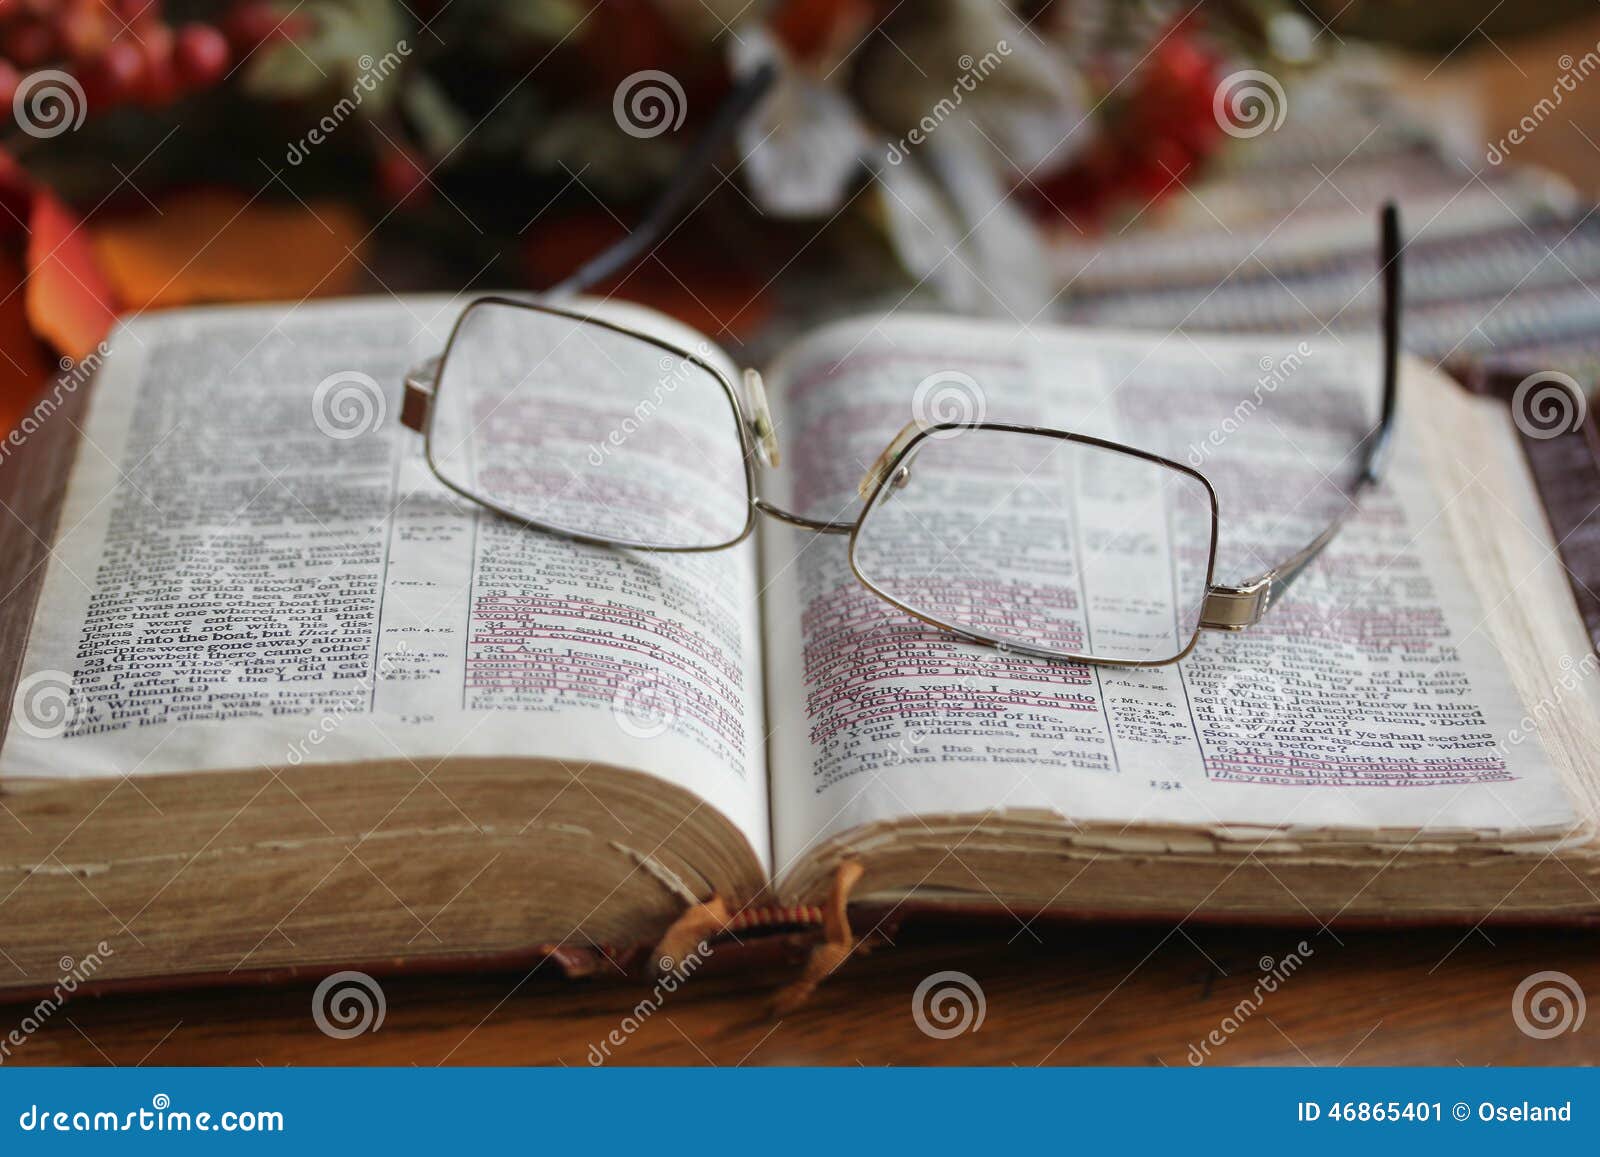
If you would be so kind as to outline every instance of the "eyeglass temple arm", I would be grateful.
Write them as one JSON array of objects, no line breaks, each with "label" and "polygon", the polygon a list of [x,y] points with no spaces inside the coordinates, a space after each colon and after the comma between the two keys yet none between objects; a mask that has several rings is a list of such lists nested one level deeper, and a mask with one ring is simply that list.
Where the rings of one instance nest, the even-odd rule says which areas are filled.
[{"label": "eyeglass temple arm", "polygon": [[[540,295],[545,299],[574,295],[639,261],[680,215],[719,153],[725,148],[741,122],[770,89],[777,75],[776,67],[767,61],[739,82],[723,101],[670,182],[636,228]],[[401,408],[401,424],[417,432],[425,430],[441,357],[434,356],[413,367],[406,375]]]},{"label": "eyeglass temple arm", "polygon": [[664,191],[657,198],[641,222],[626,235],[545,292],[546,298],[575,294],[638,262],[683,212],[689,200],[745,118],[769,90],[777,75],[775,64],[765,62],[741,80],[725,98]]},{"label": "eyeglass temple arm", "polygon": [[1237,586],[1213,586],[1208,593],[1201,614],[1201,627],[1229,630],[1241,629],[1257,622],[1335,537],[1348,517],[1357,509],[1359,498],[1381,479],[1392,437],[1398,392],[1402,282],[1401,275],[1402,247],[1397,206],[1391,201],[1382,207],[1381,232],[1383,293],[1382,312],[1383,342],[1383,389],[1379,424],[1365,437],[1361,472],[1348,497],[1350,503],[1316,538],[1278,566],[1257,577]]}]

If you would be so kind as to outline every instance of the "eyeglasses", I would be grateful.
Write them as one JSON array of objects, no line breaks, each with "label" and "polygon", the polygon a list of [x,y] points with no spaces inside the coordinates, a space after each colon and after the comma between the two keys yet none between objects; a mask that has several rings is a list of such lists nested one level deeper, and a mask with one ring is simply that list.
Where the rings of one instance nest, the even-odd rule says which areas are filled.
[{"label": "eyeglasses", "polygon": [[823,535],[849,535],[849,566],[867,589],[906,613],[975,643],[1054,660],[1142,667],[1173,663],[1191,651],[1201,629],[1240,630],[1258,622],[1337,534],[1363,492],[1379,482],[1394,424],[1398,384],[1401,246],[1397,208],[1387,204],[1381,215],[1383,366],[1380,418],[1358,449],[1360,471],[1343,512],[1285,562],[1241,584],[1214,583],[1218,514],[1215,490],[1197,469],[1147,451],[1063,430],[998,422],[911,422],[892,439],[860,481],[861,511],[853,521],[821,520],[785,510],[759,495],[758,476],[779,465],[778,440],[759,373],[745,369],[739,389],[711,359],[639,330],[546,302],[581,290],[637,262],[680,212],[741,121],[771,86],[774,71],[766,65],[734,88],[640,226],[534,302],[488,296],[472,302],[457,320],[443,353],[407,374],[401,422],[424,435],[428,465],[447,488],[531,529],[586,543],[651,552],[702,552],[731,548],[750,535],[758,512]]},{"label": "eyeglasses", "polygon": [[1145,450],[1062,430],[997,422],[911,422],[890,441],[859,483],[864,505],[853,522],[818,520],[787,511],[759,496],[759,476],[778,465],[778,442],[759,373],[746,369],[740,389],[711,359],[635,329],[557,306],[490,297],[474,301],[461,313],[443,354],[408,377],[404,422],[425,434],[427,460],[440,481],[459,494],[530,528],[577,541],[642,551],[695,552],[728,549],[750,535],[758,511],[821,534],[848,535],[850,568],[868,590],[909,614],[970,641],[1048,659],[1136,666],[1170,664],[1190,651],[1201,629],[1237,630],[1256,623],[1335,536],[1360,493],[1378,481],[1395,419],[1399,336],[1400,241],[1397,211],[1388,205],[1382,215],[1384,365],[1381,419],[1360,447],[1360,474],[1344,512],[1308,545],[1276,567],[1240,585],[1214,583],[1218,512],[1215,492],[1203,473]]}]

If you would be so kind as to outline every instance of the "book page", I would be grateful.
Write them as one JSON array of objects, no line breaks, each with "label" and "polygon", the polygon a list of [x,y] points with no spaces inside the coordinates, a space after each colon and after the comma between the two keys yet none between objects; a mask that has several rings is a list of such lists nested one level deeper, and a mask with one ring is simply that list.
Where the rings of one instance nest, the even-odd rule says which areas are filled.
[{"label": "book page", "polygon": [[[685,787],[740,826],[765,863],[769,838],[753,545],[707,554],[658,555],[581,545],[523,528],[449,492],[427,468],[421,436],[399,425],[400,384],[408,367],[440,350],[462,303],[414,298],[277,308],[200,310],[140,319],[120,329],[99,373],[36,617],[0,765],[5,779],[139,776],[210,770],[406,759],[423,770],[450,756],[557,759],[578,778],[592,761],[643,770]],[[606,306],[690,349],[706,343],[655,314]]]},{"label": "book page", "polygon": [[[1578,819],[1560,777],[1537,742],[1505,743],[1524,713],[1442,513],[1451,501],[1424,473],[1402,395],[1402,422],[1386,480],[1326,552],[1256,627],[1236,633],[1203,631],[1192,653],[1176,665],[1136,668],[1062,663],[965,643],[904,613],[868,591],[850,571],[848,539],[771,526],[764,537],[776,848],[779,874],[819,840],[867,823],[919,815],[1047,811],[1077,823],[1456,831],[1568,831]],[[1238,583],[1265,572],[1316,536],[1340,508],[1379,403],[1378,342],[1102,334],[1015,329],[953,319],[902,319],[836,325],[793,346],[770,377],[788,469],[764,474],[763,493],[809,517],[852,519],[860,508],[857,481],[906,421],[982,420],[1047,425],[1129,444],[1193,466],[1215,485],[1220,513],[1216,581]],[[952,527],[965,502],[987,502],[982,486],[949,486]],[[1008,530],[985,528],[985,550],[1004,549]],[[951,536],[951,573],[960,574],[960,541]]]}]

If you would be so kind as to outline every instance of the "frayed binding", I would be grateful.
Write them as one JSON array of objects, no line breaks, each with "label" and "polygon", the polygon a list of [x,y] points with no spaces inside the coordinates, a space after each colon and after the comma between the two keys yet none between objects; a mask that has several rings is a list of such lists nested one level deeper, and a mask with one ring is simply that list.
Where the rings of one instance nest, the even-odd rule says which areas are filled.
[{"label": "frayed binding", "polygon": [[823,925],[826,920],[823,907],[806,905],[745,908],[730,912],[727,900],[716,894],[709,901],[692,903],[669,927],[654,948],[655,964],[661,972],[671,971],[690,950],[697,950],[701,942],[717,936],[736,936],[740,932],[773,928],[800,928]]},{"label": "frayed binding", "polygon": [[683,958],[698,951],[701,944],[727,930],[731,920],[727,902],[721,895],[713,895],[708,901],[690,906],[671,924],[656,945],[653,956],[655,965],[662,972],[671,972]]},{"label": "frayed binding", "polygon": [[772,1011],[775,1016],[786,1016],[804,1005],[823,981],[845,962],[856,945],[849,923],[847,908],[851,892],[865,871],[859,862],[851,860],[840,864],[836,870],[828,901],[823,910],[824,942],[813,947],[801,976],[778,991],[772,1003]]}]

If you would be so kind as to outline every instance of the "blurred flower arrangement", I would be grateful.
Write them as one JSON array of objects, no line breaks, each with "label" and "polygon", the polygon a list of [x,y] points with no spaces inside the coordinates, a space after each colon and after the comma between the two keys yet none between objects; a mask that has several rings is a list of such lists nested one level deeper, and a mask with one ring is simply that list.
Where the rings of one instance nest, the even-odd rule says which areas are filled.
[{"label": "blurred flower arrangement", "polygon": [[780,79],[708,183],[706,202],[639,271],[625,292],[739,329],[762,317],[762,287],[798,253],[841,243],[962,306],[1036,311],[1053,293],[1040,242],[1053,229],[1089,233],[1177,191],[1226,138],[1214,99],[1226,72],[1306,53],[1287,10],[1266,0],[1192,7],[1160,0],[922,0],[598,0],[0,0],[0,94],[14,114],[0,142],[0,274],[25,316],[0,320],[7,337],[23,328],[74,358],[91,350],[116,311],[183,302],[347,291],[366,277],[390,289],[547,284],[620,233],[668,178],[738,75],[771,61]]}]

